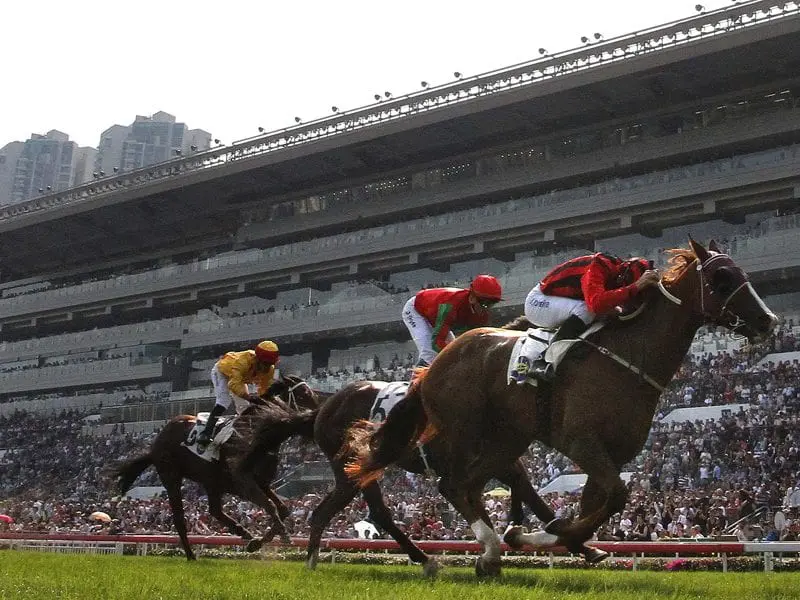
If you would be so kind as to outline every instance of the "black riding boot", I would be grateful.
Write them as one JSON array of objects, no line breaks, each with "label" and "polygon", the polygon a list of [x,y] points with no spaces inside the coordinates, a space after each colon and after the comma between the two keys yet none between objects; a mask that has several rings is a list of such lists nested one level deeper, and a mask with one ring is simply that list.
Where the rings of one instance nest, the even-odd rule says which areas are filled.
[{"label": "black riding boot", "polygon": [[[588,327],[581,318],[575,315],[571,315],[560,327],[550,342],[551,345],[555,341],[574,339],[578,338]],[[555,376],[555,370],[552,364],[546,362],[543,356],[531,364],[531,375],[536,378],[546,381],[552,381]]]},{"label": "black riding boot", "polygon": [[203,431],[198,435],[197,442],[198,448],[204,450],[209,444],[218,418],[223,414],[226,409],[223,406],[215,405],[210,413]]}]

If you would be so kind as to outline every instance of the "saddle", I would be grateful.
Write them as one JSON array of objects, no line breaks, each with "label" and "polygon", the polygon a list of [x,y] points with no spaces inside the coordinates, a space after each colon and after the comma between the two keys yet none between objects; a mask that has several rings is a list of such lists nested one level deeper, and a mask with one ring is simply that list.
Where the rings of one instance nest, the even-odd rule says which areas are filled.
[{"label": "saddle", "polygon": [[189,451],[209,462],[219,460],[219,452],[220,448],[231,436],[234,432],[233,427],[237,417],[220,417],[215,425],[212,435],[212,439],[209,445],[203,450],[199,449],[197,445],[197,439],[200,433],[205,427],[210,413],[207,412],[197,413],[194,426],[189,432],[186,439],[182,445],[186,447]]},{"label": "saddle", "polygon": [[579,339],[583,339],[604,327],[605,322],[598,320],[593,323],[577,339],[559,340],[551,344],[550,341],[555,334],[555,330],[540,328],[530,328],[525,335],[519,337],[515,344],[509,361],[507,377],[509,384],[529,384],[533,386],[538,386],[538,381],[528,374],[533,363],[541,358],[553,365],[556,369],[567,353]]}]

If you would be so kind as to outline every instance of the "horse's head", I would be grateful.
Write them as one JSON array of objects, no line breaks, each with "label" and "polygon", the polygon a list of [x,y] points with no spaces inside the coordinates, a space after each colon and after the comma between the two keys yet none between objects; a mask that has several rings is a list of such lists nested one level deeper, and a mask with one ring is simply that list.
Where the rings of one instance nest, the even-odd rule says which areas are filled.
[{"label": "horse's head", "polygon": [[317,408],[319,404],[319,398],[315,391],[302,379],[296,376],[290,375],[286,376],[281,376],[281,380],[276,380],[271,386],[267,395],[280,397],[291,409],[296,410]]},{"label": "horse's head", "polygon": [[719,249],[713,240],[707,249],[690,238],[691,248],[697,260],[693,263],[697,276],[697,286],[699,290],[696,296],[696,309],[702,317],[705,323],[725,327],[736,333],[744,335],[752,342],[762,341],[769,336],[778,323],[777,317],[768,308],[753,288],[746,273],[726,254]]}]

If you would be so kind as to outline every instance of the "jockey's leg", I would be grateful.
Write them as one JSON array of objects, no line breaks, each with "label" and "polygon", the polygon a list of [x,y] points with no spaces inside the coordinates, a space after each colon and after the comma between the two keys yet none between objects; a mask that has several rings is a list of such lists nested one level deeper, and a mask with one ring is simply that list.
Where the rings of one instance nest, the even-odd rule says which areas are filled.
[{"label": "jockey's leg", "polygon": [[433,332],[432,328],[428,322],[414,307],[414,296],[406,302],[402,314],[402,319],[417,347],[418,353],[418,361],[417,366],[426,366],[430,364],[436,356],[436,352],[432,347],[432,336]]},{"label": "jockey's leg", "polygon": [[197,444],[200,449],[205,449],[211,441],[211,436],[218,419],[232,403],[233,399],[228,388],[228,378],[220,372],[216,363],[211,371],[211,377],[215,392],[215,403],[205,427],[198,437]]},{"label": "jockey's leg", "polygon": [[[550,341],[551,344],[557,341],[575,339],[581,335],[586,330],[588,326],[580,316],[574,315],[570,315],[563,323]],[[541,358],[533,362],[531,373],[534,377],[548,381],[552,380],[555,376],[555,371],[552,364],[546,362],[543,354]]]}]

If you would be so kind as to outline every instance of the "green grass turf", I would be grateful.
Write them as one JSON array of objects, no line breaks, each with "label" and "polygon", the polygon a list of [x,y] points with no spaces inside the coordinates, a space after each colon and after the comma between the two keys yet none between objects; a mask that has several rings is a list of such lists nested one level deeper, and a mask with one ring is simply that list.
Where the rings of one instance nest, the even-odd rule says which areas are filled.
[{"label": "green grass turf", "polygon": [[420,566],[395,567],[335,564],[321,564],[315,572],[308,572],[300,562],[204,559],[191,564],[181,558],[90,555],[64,555],[10,551],[0,551],[0,599],[74,600],[160,600],[164,599],[197,600],[219,599],[412,600],[434,599],[449,600],[586,599],[635,599],[668,598],[674,600],[695,599],[767,599],[800,598],[800,573],[766,573],[616,572],[608,571],[505,569],[501,580],[477,582],[473,569],[445,568],[434,582],[423,579]]}]

